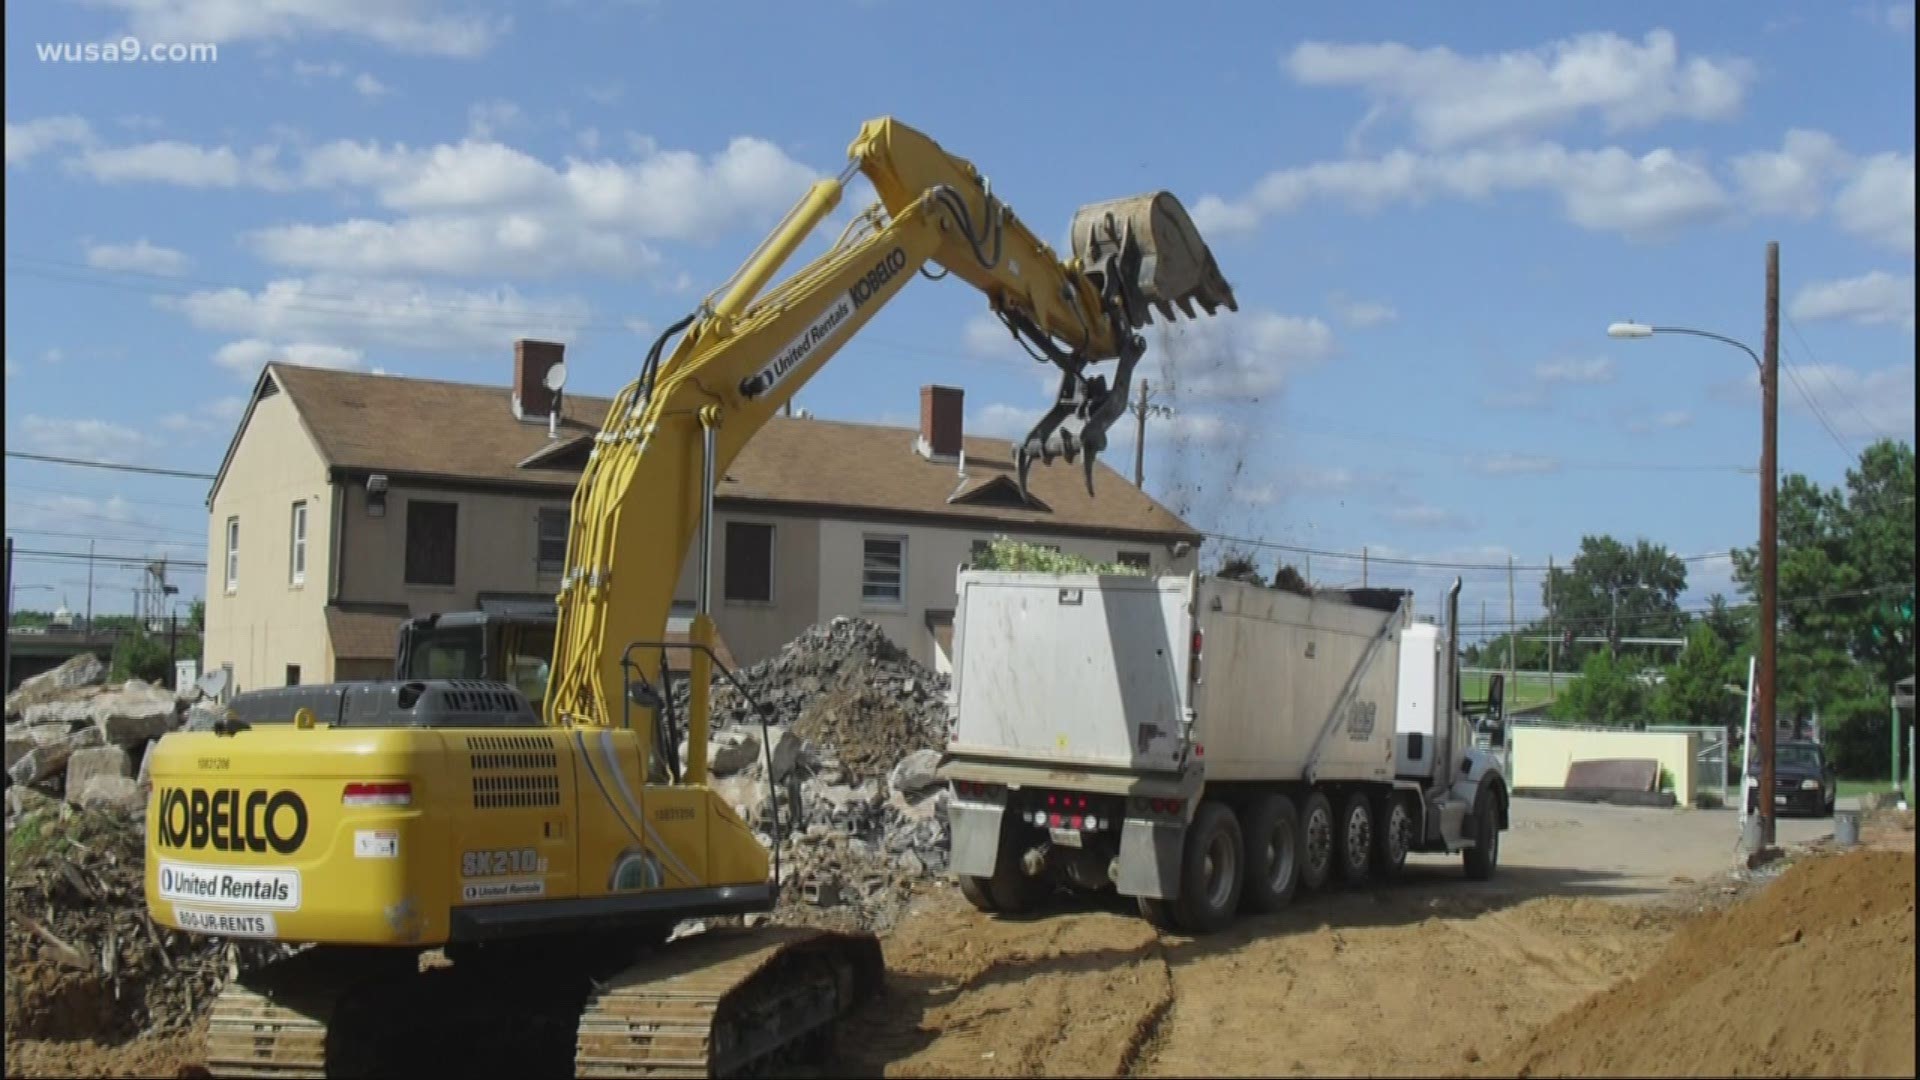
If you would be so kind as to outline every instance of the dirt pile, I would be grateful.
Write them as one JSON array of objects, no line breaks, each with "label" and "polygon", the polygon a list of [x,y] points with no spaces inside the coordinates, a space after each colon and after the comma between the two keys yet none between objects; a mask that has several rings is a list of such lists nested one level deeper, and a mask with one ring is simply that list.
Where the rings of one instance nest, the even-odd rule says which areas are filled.
[{"label": "dirt pile", "polygon": [[1798,862],[1762,893],[1725,911],[1703,915],[1682,926],[1661,957],[1637,977],[1598,994],[1546,1024],[1485,1070],[1488,1075],[1909,1075],[1915,1074],[1914,859],[1910,853],[1856,850]]},{"label": "dirt pile", "polygon": [[138,818],[45,800],[19,815],[6,839],[7,889],[5,1020],[7,1040],[31,1039],[117,1041],[141,1033],[166,1034],[188,1028],[234,972],[292,951],[284,947],[189,937],[154,925],[146,914],[143,892],[143,832]]}]

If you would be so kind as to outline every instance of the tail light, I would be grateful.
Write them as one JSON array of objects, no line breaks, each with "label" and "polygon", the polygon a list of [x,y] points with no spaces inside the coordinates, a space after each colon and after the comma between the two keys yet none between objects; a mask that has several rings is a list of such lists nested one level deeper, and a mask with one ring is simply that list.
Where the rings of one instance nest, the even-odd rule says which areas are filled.
[{"label": "tail light", "polygon": [[411,784],[407,781],[393,782],[360,782],[346,784],[343,794],[343,805],[349,807],[388,806],[408,806],[411,802]]},{"label": "tail light", "polygon": [[1154,812],[1173,816],[1181,815],[1183,808],[1183,799],[1169,799],[1155,798],[1150,800],[1150,807]]},{"label": "tail light", "polygon": [[1197,626],[1192,630],[1190,645],[1190,681],[1196,683],[1200,682],[1204,640],[1204,630]]}]

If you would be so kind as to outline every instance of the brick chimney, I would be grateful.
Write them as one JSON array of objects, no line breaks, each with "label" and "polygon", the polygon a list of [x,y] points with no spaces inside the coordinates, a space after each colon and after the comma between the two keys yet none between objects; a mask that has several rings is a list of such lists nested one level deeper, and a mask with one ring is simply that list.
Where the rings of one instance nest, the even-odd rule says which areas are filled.
[{"label": "brick chimney", "polygon": [[956,460],[963,449],[963,390],[955,387],[928,385],[921,388],[921,411],[920,430],[915,449],[930,460]]},{"label": "brick chimney", "polygon": [[512,406],[515,417],[526,422],[545,422],[553,407],[555,394],[545,386],[544,380],[551,369],[563,361],[564,345],[560,343],[521,339],[515,342]]}]

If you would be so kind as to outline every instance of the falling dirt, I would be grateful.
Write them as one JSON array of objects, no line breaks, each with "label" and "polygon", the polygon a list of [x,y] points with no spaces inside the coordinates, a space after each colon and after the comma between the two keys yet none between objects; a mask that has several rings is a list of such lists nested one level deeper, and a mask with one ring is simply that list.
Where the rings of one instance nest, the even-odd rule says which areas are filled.
[{"label": "falling dirt", "polygon": [[205,1075],[199,1046],[204,1037],[204,1024],[176,1034],[148,1037],[117,1044],[102,1044],[90,1040],[60,1041],[17,1039],[9,1027],[6,1054],[6,1078],[25,1077],[195,1077]]},{"label": "falling dirt", "polygon": [[1756,898],[1682,927],[1662,955],[1639,976],[1595,996],[1544,1027],[1487,1070],[1488,1075],[1915,1075],[1914,859],[1910,852],[1859,850],[1798,863]]}]

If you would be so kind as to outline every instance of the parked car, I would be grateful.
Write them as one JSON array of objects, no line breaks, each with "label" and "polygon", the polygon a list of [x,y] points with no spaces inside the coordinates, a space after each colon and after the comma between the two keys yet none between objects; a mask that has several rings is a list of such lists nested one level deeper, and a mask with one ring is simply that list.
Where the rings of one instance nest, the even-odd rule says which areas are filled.
[{"label": "parked car", "polygon": [[[1837,775],[1821,744],[1806,740],[1791,740],[1776,743],[1774,768],[1775,780],[1774,800],[1776,812],[1801,813],[1818,816],[1832,815],[1837,794]],[[1756,760],[1750,763],[1744,788],[1748,813],[1757,811],[1757,790],[1760,773],[1760,762]]]}]

